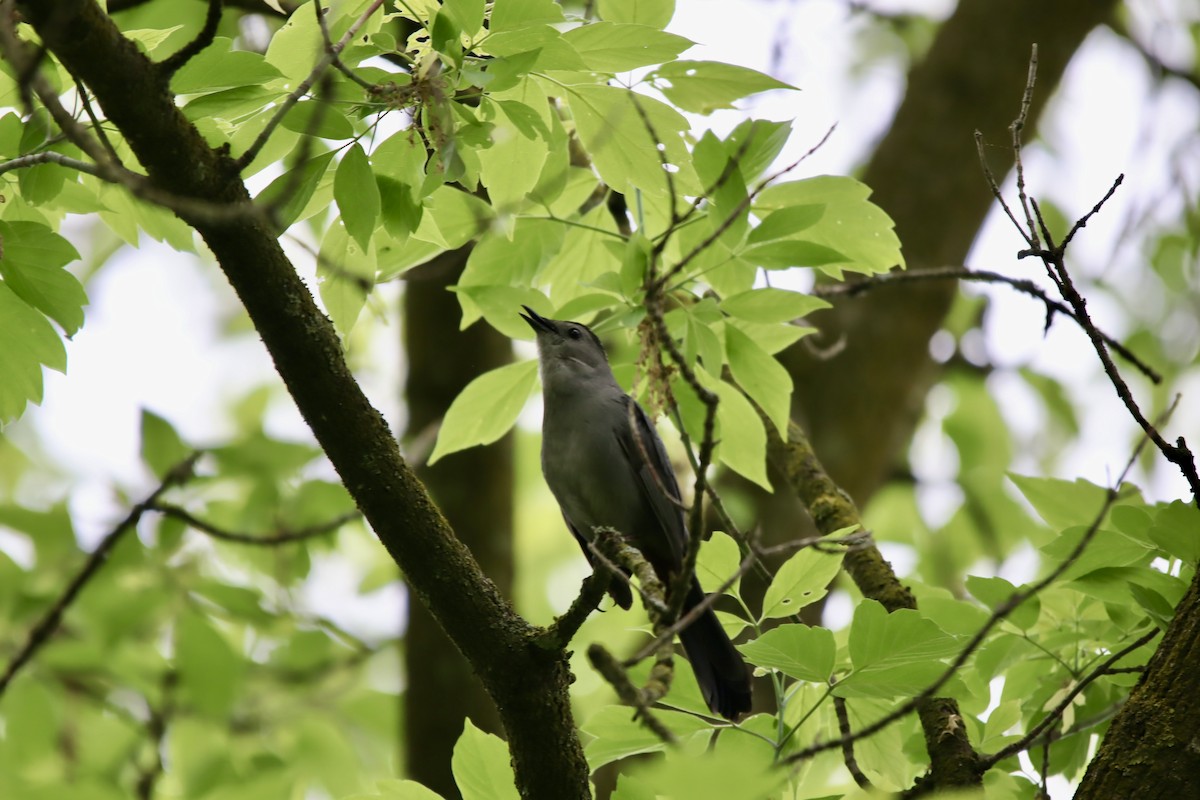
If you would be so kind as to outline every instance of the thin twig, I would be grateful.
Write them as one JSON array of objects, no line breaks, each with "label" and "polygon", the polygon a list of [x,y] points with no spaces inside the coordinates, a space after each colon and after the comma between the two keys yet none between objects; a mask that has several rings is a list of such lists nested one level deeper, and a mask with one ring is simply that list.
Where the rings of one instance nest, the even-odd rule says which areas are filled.
[{"label": "thin twig", "polygon": [[833,701],[839,732],[842,738],[842,748],[843,760],[855,783],[862,789],[869,789],[873,788],[870,781],[860,768],[855,757],[853,745],[852,732],[845,699],[835,695]]},{"label": "thin twig", "polygon": [[331,47],[303,81],[279,104],[275,113],[253,143],[234,163],[239,171],[244,169],[253,161],[287,114],[303,96],[309,92],[318,79],[331,65],[372,15],[384,4],[384,0],[373,0],[359,17],[353,22],[339,41]]},{"label": "thin twig", "polygon": [[148,509],[183,522],[190,527],[219,540],[233,543],[260,546],[276,546],[316,538],[334,532],[347,523],[361,517],[361,512],[357,511],[347,512],[328,521],[293,530],[282,529],[266,534],[253,534],[229,531],[197,517],[177,505],[152,501],[148,505]]},{"label": "thin twig", "polygon": [[41,164],[51,163],[94,176],[103,178],[102,171],[94,164],[69,157],[55,151],[40,151],[16,157],[0,164],[0,175],[15,170],[35,166]]},{"label": "thin twig", "polygon": [[[322,5],[320,0],[314,0],[314,9],[321,33],[326,54],[333,53],[334,47],[326,18],[327,11]],[[332,65],[350,79],[369,92],[375,91],[377,87],[359,76],[343,63],[337,53],[334,53]]]},{"label": "thin twig", "polygon": [[1034,226],[1028,197],[1025,187],[1024,170],[1022,158],[1022,136],[1032,103],[1034,89],[1036,81],[1038,62],[1038,45],[1034,43],[1031,49],[1027,78],[1018,115],[1010,125],[1012,141],[1018,197],[1025,214],[1028,234],[1031,239],[1031,247],[1038,247],[1037,231]]},{"label": "thin twig", "polygon": [[[1047,329],[1054,314],[1063,314],[1082,326],[1079,318],[1071,307],[1049,296],[1046,291],[1031,280],[1013,278],[996,272],[959,267],[945,267],[874,275],[851,282],[817,285],[810,291],[814,296],[826,298],[835,296],[854,297],[879,287],[892,284],[919,282],[934,280],[962,280],[975,282],[1003,284],[1038,300],[1046,307]],[[1160,385],[1163,379],[1160,373],[1148,365],[1122,344],[1107,334],[1099,332],[1105,343],[1151,381]]]},{"label": "thin twig", "polygon": [[201,454],[193,453],[168,471],[157,488],[150,493],[145,500],[135,505],[121,521],[104,537],[60,595],[29,632],[25,643],[10,662],[0,680],[0,697],[4,694],[9,685],[18,673],[50,639],[57,628],[63,615],[81,591],[105,563],[109,554],[125,534],[136,526],[141,518],[168,489],[186,482],[192,475],[194,464]]},{"label": "thin twig", "polygon": [[81,105],[92,124],[93,130],[97,139],[115,161],[119,160],[119,156],[108,138],[101,122],[94,110],[89,99],[89,92],[81,81],[74,79],[78,97]]}]

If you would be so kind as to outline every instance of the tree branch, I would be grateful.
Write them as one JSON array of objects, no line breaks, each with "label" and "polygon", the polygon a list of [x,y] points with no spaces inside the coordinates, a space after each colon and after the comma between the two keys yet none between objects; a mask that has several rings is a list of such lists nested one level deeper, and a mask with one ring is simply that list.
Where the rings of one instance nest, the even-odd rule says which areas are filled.
[{"label": "tree branch", "polygon": [[[971,269],[964,267],[944,267],[916,271],[894,272],[870,276],[857,281],[833,284],[822,284],[814,287],[811,292],[815,296],[826,298],[838,296],[855,297],[879,287],[895,284],[950,280],[1003,284],[1042,302],[1046,308],[1046,329],[1050,327],[1054,314],[1063,314],[1084,327],[1073,308],[1051,297],[1039,286],[1029,279],[1017,279],[992,271]],[[1161,374],[1148,365],[1122,344],[1101,331],[1100,334],[1106,344],[1155,384],[1163,382]]]},{"label": "tree branch", "polygon": [[184,483],[191,478],[195,463],[200,454],[194,453],[169,470],[157,488],[131,509],[123,520],[107,533],[60,595],[29,632],[25,643],[9,663],[0,679],[0,697],[18,673],[50,639],[58,627],[62,617],[81,591],[105,563],[109,554],[127,532],[135,527],[141,518],[168,489]]},{"label": "tree branch", "polygon": [[279,529],[272,533],[264,534],[252,534],[230,531],[198,518],[183,508],[173,504],[157,502],[150,502],[148,509],[178,520],[192,528],[219,540],[235,543],[260,546],[275,546],[319,537],[336,531],[347,523],[361,517],[361,513],[357,511],[348,512],[325,522],[308,526],[295,530]]}]

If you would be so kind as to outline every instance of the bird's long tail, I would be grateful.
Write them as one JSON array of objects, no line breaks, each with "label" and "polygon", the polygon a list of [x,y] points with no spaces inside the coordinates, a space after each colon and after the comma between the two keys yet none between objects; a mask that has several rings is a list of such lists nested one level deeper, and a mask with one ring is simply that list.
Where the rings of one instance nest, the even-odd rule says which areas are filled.
[{"label": "bird's long tail", "polygon": [[[712,712],[733,721],[751,709],[751,672],[723,629],[711,607],[694,622],[680,633],[680,638],[706,702]],[[704,595],[698,583],[693,581],[684,606],[684,613],[702,601]]]}]

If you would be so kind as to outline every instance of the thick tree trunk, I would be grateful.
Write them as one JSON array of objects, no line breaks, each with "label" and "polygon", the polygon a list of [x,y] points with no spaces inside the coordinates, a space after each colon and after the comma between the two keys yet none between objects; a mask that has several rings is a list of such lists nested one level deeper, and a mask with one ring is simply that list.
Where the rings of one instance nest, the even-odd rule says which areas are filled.
[{"label": "thick tree trunk", "polygon": [[[455,295],[446,289],[459,278],[470,250],[463,249],[446,253],[408,275],[403,303],[404,339],[408,365],[405,392],[409,414],[407,437],[416,437],[441,420],[453,399],[475,376],[512,360],[510,341],[487,325],[478,324],[460,332],[461,309]],[[496,709],[471,668],[424,607],[411,603],[405,640],[406,689],[404,693],[404,751],[407,774],[447,798],[460,797],[450,769],[452,750],[468,716],[476,726],[498,735],[502,730]],[[457,534],[504,596],[511,596],[514,477],[511,434],[490,446],[474,448],[448,456],[434,465],[418,469],[418,473]]]},{"label": "thick tree trunk", "polygon": [[1200,576],[1199,572],[1179,605],[1164,637],[1126,703],[1113,721],[1075,796],[1076,800],[1109,800],[1113,798],[1137,798],[1141,800],[1181,800],[1185,798],[1200,798],[1200,668]]}]

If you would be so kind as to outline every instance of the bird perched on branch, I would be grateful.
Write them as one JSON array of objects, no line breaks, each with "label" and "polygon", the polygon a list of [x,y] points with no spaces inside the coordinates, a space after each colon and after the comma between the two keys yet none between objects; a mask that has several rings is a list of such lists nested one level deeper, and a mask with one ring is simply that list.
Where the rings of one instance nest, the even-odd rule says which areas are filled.
[{"label": "bird perched on branch", "polygon": [[[596,528],[614,528],[647,559],[664,585],[670,585],[683,565],[688,539],[677,481],[660,438],[644,411],[616,382],[600,340],[588,327],[576,322],[546,319],[526,306],[522,316],[536,333],[544,401],[542,464],[544,477],[559,505],[566,523],[591,563],[593,557],[587,545]],[[750,671],[709,607],[679,635],[709,709],[730,720],[749,712],[751,701]],[[632,600],[629,584],[617,576],[608,589],[617,605],[628,610]],[[683,614],[703,601],[704,594],[693,576],[683,607]]]}]

